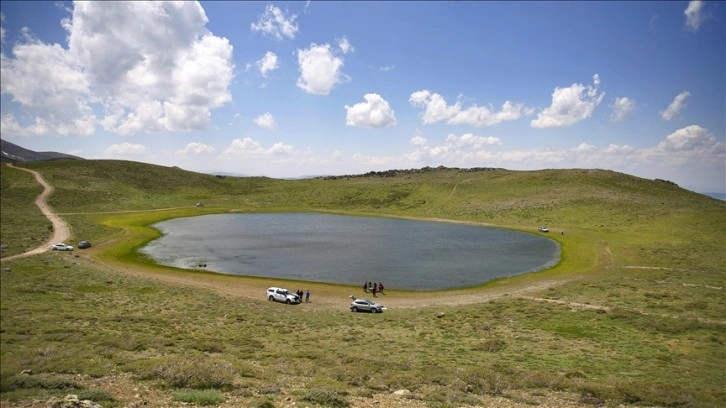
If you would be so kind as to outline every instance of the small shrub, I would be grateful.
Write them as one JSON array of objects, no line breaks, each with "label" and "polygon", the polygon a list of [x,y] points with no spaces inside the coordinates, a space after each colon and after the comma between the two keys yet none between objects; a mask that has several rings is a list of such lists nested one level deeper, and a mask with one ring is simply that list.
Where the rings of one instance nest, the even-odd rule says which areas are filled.
[{"label": "small shrub", "polygon": [[172,396],[173,400],[182,402],[191,403],[201,406],[217,405],[225,401],[225,397],[220,391],[211,389],[201,390],[196,390],[187,389],[183,390],[175,391]]},{"label": "small shrub", "polygon": [[522,373],[516,373],[505,367],[499,367],[495,365],[494,367],[485,367],[483,366],[466,369],[458,375],[462,381],[467,384],[467,388],[470,392],[481,395],[489,394],[492,395],[500,395],[513,386],[510,383],[510,378],[518,378]]},{"label": "small shrub", "polygon": [[280,394],[281,390],[279,386],[275,385],[268,385],[261,387],[258,391],[259,393],[264,395],[273,394]]},{"label": "small shrub", "polygon": [[617,402],[640,405],[651,405],[669,407],[684,406],[682,407],[694,406],[694,401],[697,400],[696,396],[688,390],[681,387],[670,384],[639,382],[631,382],[619,381],[614,383],[600,384],[588,384],[582,388],[582,394],[589,399]]},{"label": "small shrub", "polygon": [[206,389],[218,389],[231,388],[235,375],[233,368],[229,364],[216,361],[208,357],[202,356],[198,356],[193,358],[176,360],[163,365],[155,370],[154,374],[158,377],[163,379],[171,386],[177,388]]},{"label": "small shrub", "polygon": [[275,406],[271,400],[269,398],[265,397],[261,397],[252,402],[252,403],[249,408],[275,408]]},{"label": "small shrub", "polygon": [[587,376],[584,371],[580,370],[572,370],[565,373],[565,377],[568,378],[587,378]]},{"label": "small shrub", "polygon": [[465,405],[471,405],[475,406],[480,404],[482,402],[472,394],[456,390],[448,389],[445,387],[439,387],[437,386],[427,391],[422,398],[422,399],[426,401],[429,406],[445,408],[452,407],[459,407]]},{"label": "small shrub", "polygon": [[314,403],[325,407],[334,408],[347,408],[350,404],[345,398],[345,397],[336,392],[323,389],[309,390],[302,398],[302,400]]},{"label": "small shrub", "polygon": [[317,376],[308,382],[307,387],[313,389],[321,389],[330,391],[338,394],[345,395],[347,388],[345,384],[341,382],[336,379],[327,377]]},{"label": "small shrub", "polygon": [[12,377],[7,383],[3,383],[2,391],[4,392],[22,389],[34,389],[57,390],[65,391],[82,389],[81,385],[75,382],[51,376],[35,375],[20,375]]},{"label": "small shrub", "polygon": [[506,342],[500,339],[489,339],[484,342],[477,345],[472,348],[477,351],[494,352],[498,352],[502,350],[506,347]]},{"label": "small shrub", "polygon": [[84,389],[77,392],[79,400],[90,400],[96,402],[114,402],[115,398],[108,392],[104,390],[98,389]]}]

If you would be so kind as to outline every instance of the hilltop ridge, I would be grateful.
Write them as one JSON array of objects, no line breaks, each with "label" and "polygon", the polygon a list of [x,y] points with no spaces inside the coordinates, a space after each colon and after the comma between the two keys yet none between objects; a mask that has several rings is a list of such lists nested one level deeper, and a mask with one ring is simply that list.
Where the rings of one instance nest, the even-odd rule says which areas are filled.
[{"label": "hilltop ridge", "polygon": [[85,160],[80,157],[62,153],[49,151],[45,152],[38,152],[27,149],[4,140],[0,139],[0,162],[8,162],[12,163],[21,162],[29,162],[55,160]]}]

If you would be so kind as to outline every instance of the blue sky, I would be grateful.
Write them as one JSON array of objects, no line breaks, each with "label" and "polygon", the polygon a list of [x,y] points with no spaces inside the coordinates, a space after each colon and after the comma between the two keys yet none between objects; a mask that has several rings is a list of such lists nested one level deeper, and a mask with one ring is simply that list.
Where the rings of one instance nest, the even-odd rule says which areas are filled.
[{"label": "blue sky", "polygon": [[698,192],[724,192],[726,185],[726,4],[718,2],[270,2],[1,2],[2,19],[2,139],[33,150],[66,152],[90,159],[123,159],[173,166],[200,172],[220,172],[280,178],[348,174],[429,166],[496,167],[518,170],[557,168],[603,168],[652,179],[661,177]]}]

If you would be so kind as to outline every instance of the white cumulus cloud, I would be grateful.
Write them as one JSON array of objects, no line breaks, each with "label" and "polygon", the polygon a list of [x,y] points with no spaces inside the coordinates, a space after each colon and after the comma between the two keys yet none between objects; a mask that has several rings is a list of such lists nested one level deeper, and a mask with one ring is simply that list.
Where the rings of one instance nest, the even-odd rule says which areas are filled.
[{"label": "white cumulus cloud", "polygon": [[239,157],[251,159],[261,159],[276,156],[292,156],[295,152],[292,146],[284,143],[278,142],[268,148],[264,148],[260,143],[250,138],[240,139],[238,138],[233,140],[224,152],[224,156],[229,157]]},{"label": "white cumulus cloud", "polygon": [[225,155],[234,155],[238,156],[243,155],[252,155],[263,151],[261,144],[257,142],[250,138],[240,139],[238,138],[233,140],[224,152]]},{"label": "white cumulus cloud", "polygon": [[[10,57],[2,53],[2,93],[10,95],[26,114],[21,118],[3,118],[8,123],[18,125],[17,132],[29,134],[91,135],[99,124],[109,131],[122,134],[168,130],[181,131],[207,128],[212,110],[230,101],[229,85],[233,77],[232,47],[227,39],[215,36],[206,29],[207,17],[198,2],[160,2],[75,2],[72,17],[61,21],[67,32],[68,48],[59,44],[47,45],[35,39],[27,31],[23,41],[14,45]],[[102,117],[93,112],[104,112]]]},{"label": "white cumulus cloud", "polygon": [[699,0],[691,0],[688,4],[687,8],[684,12],[686,19],[685,23],[686,27],[693,31],[697,31],[700,27],[704,19],[704,2]]},{"label": "white cumulus cloud", "polygon": [[345,54],[355,51],[354,47],[350,44],[349,40],[345,37],[342,38],[337,40],[338,42],[338,46],[342,53]]},{"label": "white cumulus cloud", "polygon": [[661,116],[663,120],[669,121],[675,117],[682,109],[686,107],[685,101],[690,95],[689,91],[684,91],[677,95],[671,103],[665,110],[660,112]]},{"label": "white cumulus cloud", "polygon": [[467,109],[459,111],[446,122],[453,125],[464,124],[471,125],[479,127],[484,126],[489,126],[500,123],[504,121],[511,121],[516,120],[526,115],[533,113],[532,109],[526,107],[522,104],[514,104],[509,101],[505,101],[500,110],[495,110],[492,106],[486,107],[473,106]]},{"label": "white cumulus cloud", "polygon": [[299,30],[298,26],[295,22],[297,15],[288,15],[279,8],[273,5],[268,4],[263,14],[259,17],[257,22],[251,24],[251,30],[261,32],[265,35],[271,36],[279,40],[283,40],[283,36],[293,40]]},{"label": "white cumulus cloud", "polygon": [[262,76],[265,77],[269,74],[268,73],[278,68],[279,68],[277,55],[273,52],[269,51],[263,56],[263,58],[257,61],[256,64]]},{"label": "white cumulus cloud", "polygon": [[352,106],[344,105],[347,112],[346,117],[346,125],[367,128],[381,128],[395,125],[396,121],[395,114],[388,102],[379,95],[375,93],[369,93],[364,96],[365,102],[356,103]]},{"label": "white cumulus cloud", "polygon": [[630,114],[635,111],[635,102],[631,99],[627,97],[617,97],[614,101],[612,105],[612,112],[610,116],[611,121],[616,122],[622,121]]},{"label": "white cumulus cloud", "polygon": [[18,43],[12,47],[12,56],[0,55],[0,93],[11,95],[13,101],[21,105],[28,118],[16,118],[11,113],[3,115],[2,126],[4,135],[56,135],[65,136],[74,135],[87,136],[94,133],[97,123],[91,104],[92,85],[77,62],[69,52],[57,44],[49,45],[38,42],[31,39],[31,43]]},{"label": "white cumulus cloud", "polygon": [[[207,17],[198,2],[113,2],[109,3],[79,2],[74,4],[73,18],[65,24],[69,34],[69,49],[90,77],[100,98],[104,98],[106,111],[112,112],[102,121],[107,130],[123,134],[164,130],[181,131],[206,128],[209,123],[212,109],[223,105],[232,99],[228,89],[233,77],[232,47],[227,39],[215,36],[206,29]],[[141,107],[154,107],[153,115],[143,112]]]},{"label": "white cumulus cloud", "polygon": [[330,93],[334,86],[349,78],[341,72],[342,67],[344,63],[342,59],[334,54],[329,44],[318,45],[313,42],[310,47],[306,49],[299,49],[297,53],[300,75],[297,81],[297,86],[308,93],[319,95],[326,95]]},{"label": "white cumulus cloud", "polygon": [[254,119],[254,123],[258,126],[269,130],[273,130],[276,126],[276,124],[272,114],[267,112],[258,116]]},{"label": "white cumulus cloud", "polygon": [[184,149],[181,149],[176,152],[177,155],[181,155],[183,156],[205,154],[212,154],[217,150],[212,146],[210,146],[203,143],[193,142],[186,145]]},{"label": "white cumulus cloud", "polygon": [[667,151],[690,151],[702,149],[706,150],[723,147],[723,142],[720,142],[706,129],[697,125],[693,125],[679,129],[667,136],[658,146],[661,149]]},{"label": "white cumulus cloud", "polygon": [[455,134],[449,134],[446,140],[447,144],[458,147],[465,147],[469,148],[480,149],[487,145],[500,145],[502,144],[500,139],[495,137],[487,137],[477,136],[471,133],[467,133],[460,136],[456,136]]},{"label": "white cumulus cloud", "polygon": [[423,90],[412,93],[409,98],[409,101],[413,106],[418,107],[423,106],[425,110],[422,116],[423,122],[425,124],[429,124],[448,119],[452,117],[461,110],[461,105],[457,102],[455,105],[449,106],[443,97],[439,94],[431,92],[427,90]]},{"label": "white cumulus cloud", "polygon": [[149,154],[149,149],[141,144],[134,144],[126,142],[125,143],[117,144],[108,147],[105,151],[108,156],[143,156]]},{"label": "white cumulus cloud", "polygon": [[457,163],[457,165],[470,166],[476,166],[477,161],[495,154],[490,151],[491,146],[498,146],[502,144],[500,138],[478,136],[471,133],[466,133],[460,136],[450,133],[446,138],[442,144],[434,145],[429,145],[427,139],[419,135],[414,136],[409,142],[416,149],[406,155],[411,160],[427,162],[427,159],[433,159],[439,162]]},{"label": "white cumulus cloud", "polygon": [[506,121],[516,120],[533,112],[531,108],[527,108],[522,104],[515,104],[507,100],[498,111],[492,107],[482,107],[475,105],[465,109],[462,108],[462,104],[457,101],[454,105],[449,105],[441,95],[427,90],[421,90],[411,94],[409,98],[411,105],[424,108],[422,119],[424,124],[430,124],[445,120],[448,124],[457,125],[489,126]]},{"label": "white cumulus cloud", "polygon": [[412,137],[410,141],[410,144],[414,146],[426,146],[428,142],[427,139],[419,135]]},{"label": "white cumulus cloud", "polygon": [[598,74],[594,74],[592,85],[586,85],[575,83],[569,87],[563,88],[556,87],[552,95],[552,101],[551,105],[538,114],[537,118],[531,121],[530,126],[536,128],[544,128],[569,126],[590,117],[603,98],[605,94],[604,92],[599,92],[600,79]]}]

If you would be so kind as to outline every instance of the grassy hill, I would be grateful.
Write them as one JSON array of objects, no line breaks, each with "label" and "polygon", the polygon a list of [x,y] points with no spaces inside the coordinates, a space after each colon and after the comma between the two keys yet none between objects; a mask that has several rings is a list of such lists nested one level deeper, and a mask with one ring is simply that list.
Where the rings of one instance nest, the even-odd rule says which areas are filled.
[{"label": "grassy hill", "polygon": [[[134,162],[85,160],[23,163],[24,167],[38,170],[56,189],[49,203],[71,223],[73,240],[88,239],[100,243],[96,265],[50,254],[3,264],[2,283],[2,401],[16,401],[69,389],[55,385],[64,373],[101,377],[114,370],[130,374],[141,383],[151,383],[170,394],[189,388],[211,388],[228,400],[247,406],[282,406],[288,395],[303,406],[345,406],[352,400],[407,387],[415,400],[436,407],[484,404],[484,397],[501,396],[534,406],[542,392],[569,391],[581,396],[580,403],[639,404],[662,406],[723,406],[726,351],[726,203],[682,189],[669,181],[644,179],[610,171],[585,169],[526,171],[430,168],[300,180],[214,176]],[[140,277],[120,276],[102,265],[108,262],[126,262],[141,268],[149,265],[133,251],[157,235],[145,225],[167,218],[228,211],[315,211],[490,224],[535,233],[538,225],[547,225],[563,249],[562,263],[547,271],[461,292],[474,295],[546,281],[562,282],[521,296],[505,296],[486,303],[390,310],[372,328],[370,316],[345,314],[345,301],[340,309],[279,308],[260,299],[230,299],[213,292],[159,284]],[[8,255],[36,246],[50,235],[49,224],[32,204],[40,189],[29,174],[3,166],[0,173],[1,238]],[[100,390],[85,390],[111,406],[127,403]],[[352,289],[320,285],[313,293],[346,294]],[[44,375],[36,384],[17,374],[25,368]],[[240,277],[208,277],[236,285],[253,284]],[[430,294],[405,293],[412,299],[426,299]],[[444,319],[432,317],[444,311]]]}]

